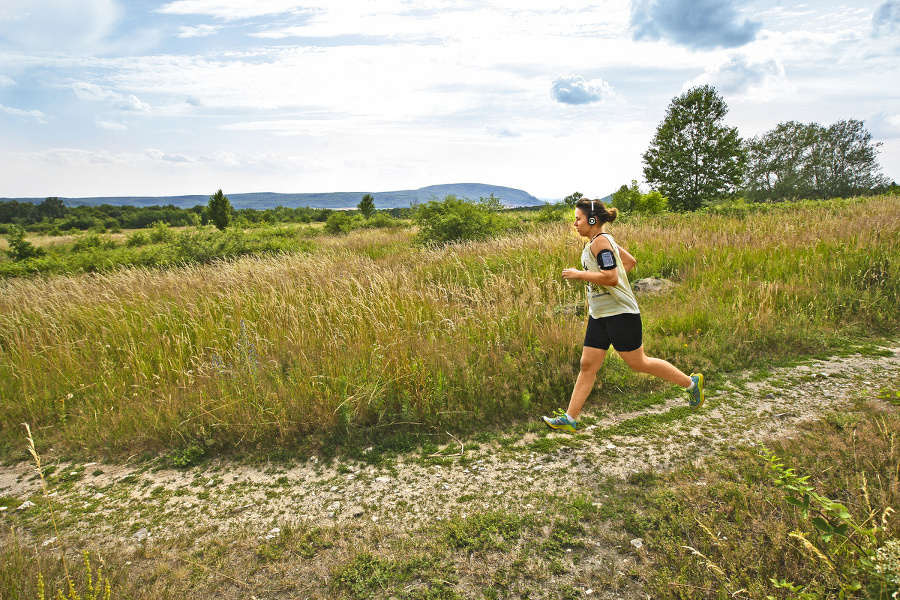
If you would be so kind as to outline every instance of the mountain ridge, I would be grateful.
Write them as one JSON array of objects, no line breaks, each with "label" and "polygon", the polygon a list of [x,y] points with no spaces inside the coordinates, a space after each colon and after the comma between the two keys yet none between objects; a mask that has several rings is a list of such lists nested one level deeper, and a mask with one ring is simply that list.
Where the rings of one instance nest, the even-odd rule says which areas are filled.
[{"label": "mountain ridge", "polygon": [[[405,208],[418,203],[423,203],[435,198],[442,199],[450,194],[461,198],[476,199],[493,195],[504,205],[511,208],[543,205],[543,201],[523,190],[504,186],[476,183],[455,183],[432,185],[416,189],[381,192],[276,193],[272,192],[262,192],[226,194],[235,209],[249,208],[261,210],[283,206],[289,208],[306,207],[338,210],[355,208],[365,194],[372,194],[377,209]],[[209,200],[209,195],[181,195],[177,196],[119,196],[97,197],[59,197],[66,206],[95,206],[103,204],[140,207],[173,205],[180,208],[191,208],[197,205],[206,205]],[[3,198],[2,200],[13,200],[40,203],[45,198]]]}]

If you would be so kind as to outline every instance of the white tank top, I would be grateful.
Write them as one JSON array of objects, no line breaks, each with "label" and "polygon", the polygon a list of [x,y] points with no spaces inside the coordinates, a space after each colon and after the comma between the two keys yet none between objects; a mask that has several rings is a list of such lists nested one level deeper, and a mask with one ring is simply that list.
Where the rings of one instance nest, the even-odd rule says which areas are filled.
[{"label": "white tank top", "polygon": [[[639,314],[639,309],[624,268],[618,246],[611,235],[607,233],[602,233],[609,239],[616,259],[618,278],[617,286],[612,287],[587,283],[586,290],[590,316],[596,318],[607,317],[625,313]],[[596,257],[591,253],[591,241],[585,245],[582,255],[582,265],[584,270],[597,272],[601,270]]]}]

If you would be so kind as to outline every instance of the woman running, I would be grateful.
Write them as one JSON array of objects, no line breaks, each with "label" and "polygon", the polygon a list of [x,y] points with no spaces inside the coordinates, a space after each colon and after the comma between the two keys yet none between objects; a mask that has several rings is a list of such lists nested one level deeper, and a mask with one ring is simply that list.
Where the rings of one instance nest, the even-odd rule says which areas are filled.
[{"label": "woman running", "polygon": [[577,421],[585,401],[593,388],[597,373],[604,361],[611,345],[633,371],[653,375],[685,388],[689,395],[689,406],[698,409],[704,402],[704,375],[697,373],[689,376],[665,360],[646,356],[642,344],[642,326],[640,312],[627,277],[636,264],[636,259],[623,248],[619,247],[604,226],[617,218],[617,208],[607,208],[603,201],[580,199],[576,205],[574,226],[578,234],[589,239],[582,253],[582,270],[571,268],[563,269],[562,278],[585,281],[589,310],[589,315],[579,373],[567,410],[552,418],[544,416],[543,420],[551,428],[575,433],[579,426]]}]

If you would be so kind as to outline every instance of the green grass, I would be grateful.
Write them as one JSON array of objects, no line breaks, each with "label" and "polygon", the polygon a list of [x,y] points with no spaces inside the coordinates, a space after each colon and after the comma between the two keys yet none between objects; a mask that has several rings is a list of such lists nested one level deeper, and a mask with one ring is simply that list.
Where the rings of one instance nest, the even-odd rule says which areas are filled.
[{"label": "green grass", "polygon": [[[882,584],[874,568],[864,569],[860,560],[876,560],[876,549],[889,547],[900,533],[893,509],[900,504],[897,437],[900,432],[900,420],[895,413],[885,416],[855,414],[851,427],[845,418],[836,424],[831,418],[811,425],[797,439],[771,442],[770,447],[781,462],[797,472],[797,476],[808,476],[810,486],[823,496],[842,503],[843,518],[836,512],[820,511],[814,502],[808,514],[787,501],[792,493],[777,483],[760,449],[740,448],[699,468],[693,466],[665,478],[646,495],[632,522],[633,533],[643,536],[658,567],[646,580],[646,592],[656,598],[710,598],[736,594],[740,589],[748,598],[785,597],[825,598],[836,597],[842,588],[848,597],[884,597],[897,590],[897,584],[884,596],[872,590]],[[887,576],[900,577],[900,561],[880,565]],[[840,528],[839,523],[854,523],[871,533],[861,534],[852,527]],[[833,524],[846,534],[828,535]],[[832,526],[822,519],[829,516]]]},{"label": "green grass", "polygon": [[[359,457],[371,446],[376,457],[486,428],[505,428],[566,404],[577,371],[584,320],[555,309],[583,302],[583,288],[560,279],[561,269],[576,264],[583,243],[560,225],[543,225],[490,241],[427,249],[414,246],[409,230],[366,230],[339,237],[320,236],[303,251],[164,269],[136,268],[85,275],[0,281],[0,411],[0,456],[21,457],[21,422],[43,432],[37,443],[64,453],[111,457],[167,455],[175,466],[190,466],[217,454],[279,456],[318,453]],[[639,260],[633,279],[654,275],[670,276],[678,285],[667,296],[641,299],[647,353],[665,358],[686,372],[705,371],[711,388],[720,373],[840,350],[866,337],[896,333],[900,320],[900,211],[896,197],[779,205],[738,218],[720,214],[665,215],[624,220],[612,232]],[[621,362],[611,358],[601,372],[591,404],[602,413],[642,408],[664,399],[672,386],[630,372]]]}]

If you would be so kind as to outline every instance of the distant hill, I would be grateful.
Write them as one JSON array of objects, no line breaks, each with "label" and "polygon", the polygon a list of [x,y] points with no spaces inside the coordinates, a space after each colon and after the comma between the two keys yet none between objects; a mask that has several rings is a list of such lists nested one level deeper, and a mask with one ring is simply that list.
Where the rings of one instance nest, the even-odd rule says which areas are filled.
[{"label": "distant hill", "polygon": [[[282,206],[290,208],[303,207],[338,209],[355,209],[364,195],[368,193],[374,197],[375,205],[377,209],[404,208],[416,203],[424,203],[434,198],[442,199],[449,195],[475,200],[492,194],[508,207],[541,206],[543,201],[522,190],[507,187],[474,183],[459,183],[429,186],[414,190],[379,192],[285,193],[258,193],[226,194],[235,209],[250,208],[260,210]],[[186,195],[180,196],[145,197],[141,196],[127,197],[94,197],[72,198],[60,197],[66,206],[94,206],[103,204],[140,207],[173,205],[180,208],[188,208],[209,203],[209,195]],[[44,198],[5,198],[1,200],[14,200],[37,203],[43,202]]]}]

